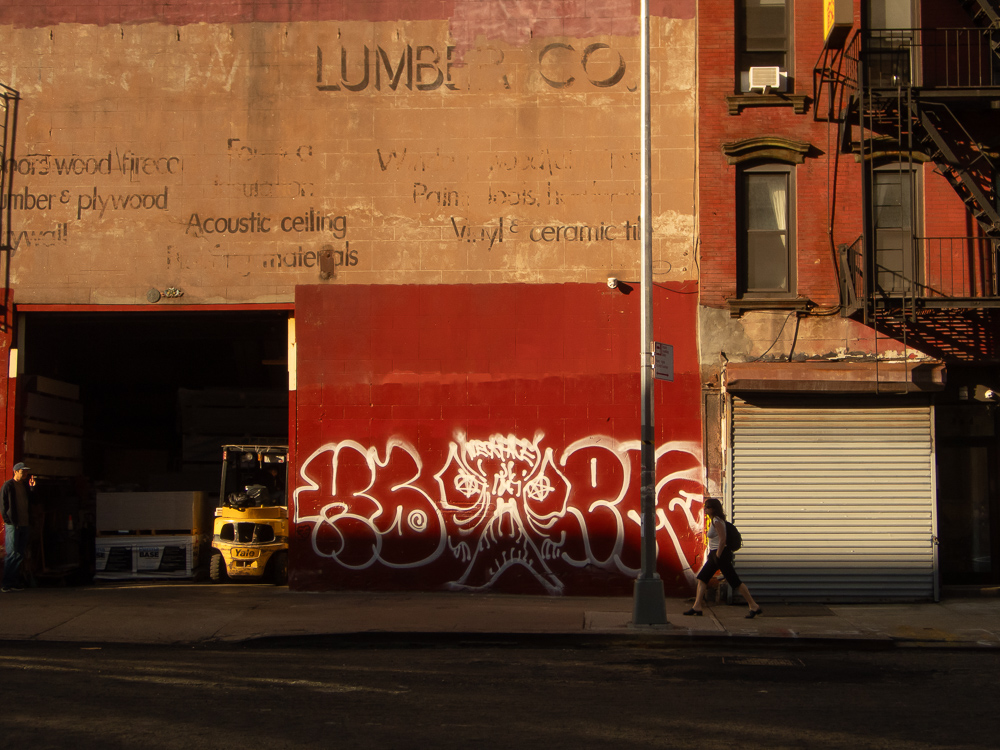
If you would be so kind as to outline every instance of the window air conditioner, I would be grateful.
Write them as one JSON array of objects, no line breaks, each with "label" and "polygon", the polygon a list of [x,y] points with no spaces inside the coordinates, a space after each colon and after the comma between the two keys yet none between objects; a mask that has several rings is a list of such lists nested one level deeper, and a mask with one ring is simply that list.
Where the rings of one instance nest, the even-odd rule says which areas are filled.
[{"label": "window air conditioner", "polygon": [[769,88],[777,90],[780,86],[781,72],[779,67],[750,67],[749,72],[749,90],[761,89],[765,94]]}]

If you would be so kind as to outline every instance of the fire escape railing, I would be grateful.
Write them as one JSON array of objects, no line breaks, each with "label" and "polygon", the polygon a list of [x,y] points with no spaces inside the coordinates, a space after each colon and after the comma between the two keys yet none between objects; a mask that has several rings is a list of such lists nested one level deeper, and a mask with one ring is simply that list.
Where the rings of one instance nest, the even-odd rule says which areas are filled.
[{"label": "fire escape railing", "polygon": [[[970,100],[1000,100],[1000,20],[982,13],[986,27],[855,31],[843,48],[824,50],[814,72],[815,118],[838,124],[841,148],[846,151],[855,140],[863,162],[873,165],[880,154],[905,166],[904,170],[931,159],[969,209],[968,237],[922,237],[915,222],[903,245],[910,259],[895,269],[879,265],[870,226],[851,244],[838,246],[843,314],[849,316],[913,316],[919,308],[1000,306],[1000,213],[997,209],[997,158],[962,123]],[[866,181],[866,216],[874,216],[874,190]]]},{"label": "fire escape railing", "polygon": [[992,88],[1000,84],[1000,29],[959,27],[961,28],[926,28],[870,30],[864,33],[864,54],[867,76],[866,85],[876,89],[910,85],[941,90]]},{"label": "fire escape railing", "polygon": [[1000,297],[1000,287],[995,240],[983,236],[951,237],[914,237],[915,252],[924,259],[924,280],[918,283],[903,277],[897,271],[872,261],[865,255],[863,237],[859,236],[853,243],[839,245],[839,269],[843,315],[850,318],[860,314],[866,324],[891,310],[900,310],[900,297],[885,290],[906,285],[908,294],[929,308],[979,308]]}]

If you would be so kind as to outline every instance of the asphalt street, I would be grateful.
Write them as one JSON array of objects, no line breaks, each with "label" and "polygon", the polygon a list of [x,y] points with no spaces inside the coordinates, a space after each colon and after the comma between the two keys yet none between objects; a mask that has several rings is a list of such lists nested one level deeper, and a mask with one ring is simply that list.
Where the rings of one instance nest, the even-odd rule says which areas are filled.
[{"label": "asphalt street", "polygon": [[395,642],[381,646],[349,639],[341,646],[275,648],[259,642],[178,646],[20,642],[0,644],[0,683],[3,687],[1,748],[101,748],[373,748],[600,748],[626,746],[641,748],[993,748],[1000,724],[996,711],[1000,652],[962,649],[835,649],[809,642],[789,642],[781,648],[729,644],[668,646],[661,643],[548,645],[490,644],[484,637],[468,643]]}]

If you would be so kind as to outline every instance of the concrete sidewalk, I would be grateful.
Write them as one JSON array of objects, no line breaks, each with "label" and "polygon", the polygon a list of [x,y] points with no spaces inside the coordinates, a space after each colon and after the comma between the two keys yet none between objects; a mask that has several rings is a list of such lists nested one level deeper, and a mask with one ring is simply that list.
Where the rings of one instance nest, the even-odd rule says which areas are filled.
[{"label": "concrete sidewalk", "polygon": [[184,582],[103,583],[81,588],[36,589],[0,594],[0,641],[36,641],[90,643],[203,644],[283,639],[287,642],[329,639],[329,643],[419,636],[436,638],[497,636],[525,638],[559,637],[594,642],[639,638],[671,642],[713,639],[760,643],[792,640],[855,647],[899,646],[1000,648],[1000,597],[946,599],[939,603],[826,605],[761,603],[764,615],[747,621],[745,606],[712,605],[701,618],[682,616],[692,600],[667,599],[667,626],[632,627],[632,598],[580,598],[451,593],[297,592],[281,587],[242,584],[213,585]]}]

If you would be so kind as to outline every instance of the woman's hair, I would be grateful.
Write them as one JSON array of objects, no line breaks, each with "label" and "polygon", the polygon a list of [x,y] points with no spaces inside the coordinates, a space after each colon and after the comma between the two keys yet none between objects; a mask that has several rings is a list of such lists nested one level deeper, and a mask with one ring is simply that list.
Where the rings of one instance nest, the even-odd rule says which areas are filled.
[{"label": "woman's hair", "polygon": [[704,497],[704,508],[706,512],[711,510],[711,515],[724,519],[726,518],[721,501],[715,497]]}]

